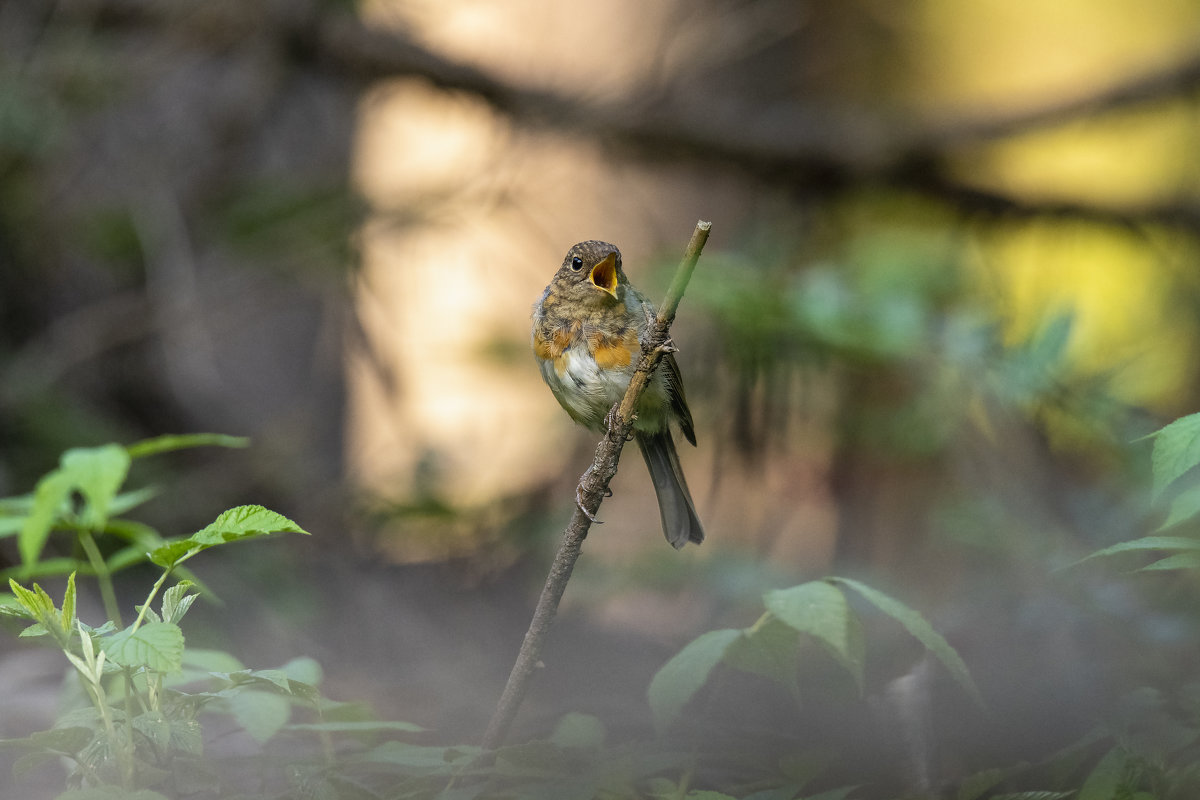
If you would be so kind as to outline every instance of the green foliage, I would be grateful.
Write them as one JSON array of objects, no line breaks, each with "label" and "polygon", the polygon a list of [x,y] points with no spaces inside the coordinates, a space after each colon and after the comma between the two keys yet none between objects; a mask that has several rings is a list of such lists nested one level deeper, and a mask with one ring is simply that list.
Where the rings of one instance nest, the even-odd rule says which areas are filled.
[{"label": "green foliage", "polygon": [[[56,470],[43,477],[32,495],[1,501],[9,535],[19,535],[25,573],[48,569],[39,554],[53,530],[84,536],[88,560],[56,559],[53,568],[72,566],[60,604],[37,583],[27,586],[10,577],[11,600],[0,607],[5,615],[27,620],[23,638],[43,639],[60,649],[74,669],[91,706],[66,710],[54,729],[0,742],[0,748],[24,753],[15,766],[22,772],[50,759],[65,758],[72,764],[67,798],[161,798],[185,795],[222,796],[220,771],[203,761],[202,710],[229,716],[260,743],[272,739],[291,721],[295,709],[307,710],[320,726],[327,703],[316,686],[322,672],[310,659],[298,659],[277,670],[247,670],[227,654],[198,651],[189,656],[181,623],[199,595],[197,582],[185,579],[166,586],[178,565],[207,548],[281,532],[305,532],[290,519],[255,505],[231,509],[189,537],[167,540],[139,523],[124,521],[114,528],[112,514],[130,510],[152,495],[146,490],[119,494],[133,458],[199,445],[242,446],[234,437],[204,436],[163,437],[126,448],[116,445],[67,451]],[[94,538],[107,535],[134,540],[163,569],[129,627],[123,626],[117,613],[95,628],[77,617],[76,577],[86,568],[101,579],[110,576],[113,562],[100,559]],[[364,735],[416,730],[414,726],[360,722],[366,727],[349,729]],[[354,725],[354,721],[331,721],[327,724]]]},{"label": "green foliage", "polygon": [[[196,434],[182,436],[164,436],[125,446],[115,444],[67,450],[60,458],[59,466],[42,477],[31,494],[0,500],[0,538],[16,536],[22,564],[18,567],[0,571],[0,578],[22,579],[75,573],[97,577],[108,614],[118,625],[121,621],[112,586],[112,574],[147,560],[147,554],[168,545],[160,534],[148,525],[119,517],[157,496],[156,487],[146,487],[121,493],[133,459],[197,446],[245,447],[246,439],[216,434]],[[83,556],[43,557],[43,549],[55,531],[73,536]],[[101,537],[123,544],[104,556],[96,540]]]},{"label": "green foliage", "polygon": [[676,722],[693,696],[709,682],[716,667],[720,664],[773,679],[797,699],[801,690],[796,681],[796,666],[800,657],[799,648],[804,638],[815,641],[831,654],[862,688],[865,655],[860,624],[839,586],[851,588],[879,610],[898,622],[947,668],[953,678],[981,708],[984,703],[962,659],[919,613],[881,592],[849,578],[831,578],[765,594],[763,600],[767,612],[752,626],[743,630],[725,629],[706,633],[694,640],[657,672],[647,694],[658,730],[663,732]]},{"label": "green foliage", "polygon": [[[332,702],[321,695],[322,670],[303,656],[274,669],[250,669],[229,653],[187,647],[187,614],[201,594],[200,582],[181,574],[184,563],[210,548],[284,532],[305,533],[295,522],[257,505],[230,509],[190,536],[168,537],[122,516],[154,495],[154,488],[124,489],[131,459],[202,444],[240,447],[240,440],[206,437],[164,437],[126,448],[114,445],[69,451],[30,495],[0,500],[0,535],[31,537],[23,552],[32,555],[8,578],[12,596],[0,605],[0,615],[25,620],[20,636],[61,649],[82,690],[83,705],[65,708],[54,728],[0,742],[0,749],[19,753],[18,772],[57,762],[70,765],[63,798],[318,798],[478,800],[485,798],[759,800],[843,800],[881,796],[879,786],[859,788],[830,774],[840,754],[811,748],[747,755],[730,742],[738,736],[711,720],[708,703],[738,673],[764,683],[800,715],[813,662],[847,676],[844,687],[869,692],[864,613],[909,634],[973,704],[982,707],[983,699],[962,658],[920,613],[893,597],[857,580],[834,577],[764,593],[762,614],[749,627],[712,630],[688,643],[656,673],[646,693],[657,736],[653,741],[614,735],[599,717],[575,712],[562,716],[546,738],[515,743],[487,754],[470,745],[428,744],[425,729],[405,721],[379,721],[357,707]],[[1191,682],[1170,694],[1146,687],[1132,691],[1083,738],[1043,762],[982,769],[942,793],[958,800],[1177,800],[1200,796],[1200,683]],[[1189,524],[1198,505],[1188,479],[1199,460],[1194,427],[1172,424],[1155,434],[1155,496],[1171,504],[1165,527]],[[76,581],[90,575],[103,580],[122,564],[148,562],[162,570],[128,626],[114,613],[95,625],[79,618]],[[1143,571],[1178,571],[1200,569],[1200,539],[1184,535],[1150,535],[1111,545],[1075,563],[1075,571],[1115,558],[1159,554]],[[212,720],[241,731],[249,749],[230,760],[205,751]],[[1030,347],[1052,361],[1066,345],[1068,322],[1042,333],[1046,341]],[[56,534],[75,537],[85,556],[43,556]],[[61,598],[30,579],[67,569]],[[700,720],[706,735],[681,748],[681,733]],[[108,540],[120,543],[114,553],[99,560],[88,552]]]}]

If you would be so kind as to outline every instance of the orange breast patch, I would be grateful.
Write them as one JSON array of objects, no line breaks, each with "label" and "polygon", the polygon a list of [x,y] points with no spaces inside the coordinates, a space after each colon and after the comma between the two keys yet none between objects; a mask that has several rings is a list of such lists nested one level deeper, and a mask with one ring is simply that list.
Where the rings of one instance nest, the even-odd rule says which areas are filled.
[{"label": "orange breast patch", "polygon": [[546,360],[557,359],[567,348],[579,333],[580,323],[574,322],[569,325],[561,325],[553,329],[549,336],[540,327],[536,330],[534,347],[536,356],[541,359]]},{"label": "orange breast patch", "polygon": [[633,352],[639,347],[636,331],[631,330],[622,337],[609,336],[599,331],[591,333],[588,338],[589,349],[598,366],[602,369],[626,368],[631,362]]}]

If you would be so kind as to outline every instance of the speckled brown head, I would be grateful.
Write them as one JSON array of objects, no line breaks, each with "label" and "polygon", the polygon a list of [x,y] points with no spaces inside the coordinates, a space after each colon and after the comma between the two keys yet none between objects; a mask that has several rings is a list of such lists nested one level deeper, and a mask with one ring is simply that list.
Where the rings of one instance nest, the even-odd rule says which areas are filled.
[{"label": "speckled brown head", "polygon": [[627,282],[623,272],[620,251],[614,244],[596,240],[588,240],[573,245],[568,251],[552,282],[556,294],[566,301],[582,303],[586,306],[606,305],[614,302],[623,303]]}]

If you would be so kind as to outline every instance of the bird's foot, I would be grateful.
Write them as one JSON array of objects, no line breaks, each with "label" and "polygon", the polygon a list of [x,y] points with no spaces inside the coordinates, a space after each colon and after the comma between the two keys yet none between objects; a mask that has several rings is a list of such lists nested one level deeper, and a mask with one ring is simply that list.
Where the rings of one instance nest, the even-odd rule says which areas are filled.
[{"label": "bird's foot", "polygon": [[[591,471],[590,467],[580,484],[576,487],[575,500],[576,504],[579,509],[592,524],[603,524],[603,522],[597,519],[595,515],[588,511],[585,505],[582,490],[583,480],[586,480]],[[610,490],[606,496],[611,496]]]}]

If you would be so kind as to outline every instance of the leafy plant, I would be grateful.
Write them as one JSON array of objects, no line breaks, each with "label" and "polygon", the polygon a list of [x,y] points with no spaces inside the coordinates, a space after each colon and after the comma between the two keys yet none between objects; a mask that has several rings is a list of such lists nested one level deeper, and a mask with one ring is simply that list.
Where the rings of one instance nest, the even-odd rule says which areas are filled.
[{"label": "leafy plant", "polygon": [[763,599],[766,611],[750,628],[709,631],[689,644],[660,670],[649,687],[649,698],[657,729],[664,731],[676,722],[688,701],[707,683],[714,667],[723,663],[733,668],[768,677],[799,700],[800,690],[797,673],[800,658],[798,647],[804,637],[819,643],[862,687],[865,652],[861,623],[848,602],[844,589],[851,589],[876,608],[902,625],[938,660],[981,708],[984,703],[962,659],[920,614],[891,597],[860,582],[845,578],[829,578],[767,593]]},{"label": "leafy plant", "polygon": [[[31,494],[0,500],[0,538],[16,536],[21,566],[0,572],[0,579],[42,577],[75,573],[96,577],[108,617],[121,628],[121,614],[113,591],[112,574],[141,562],[166,543],[160,534],[148,525],[120,517],[158,495],[155,486],[121,492],[134,460],[166,452],[199,446],[246,447],[248,439],[217,434],[167,435],[125,446],[115,444],[68,450],[61,456],[59,466],[42,477]],[[74,535],[80,554],[46,558],[43,554],[46,543],[55,531]],[[101,535],[125,543],[105,558],[95,540]]]}]

